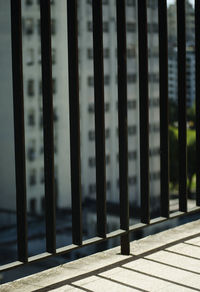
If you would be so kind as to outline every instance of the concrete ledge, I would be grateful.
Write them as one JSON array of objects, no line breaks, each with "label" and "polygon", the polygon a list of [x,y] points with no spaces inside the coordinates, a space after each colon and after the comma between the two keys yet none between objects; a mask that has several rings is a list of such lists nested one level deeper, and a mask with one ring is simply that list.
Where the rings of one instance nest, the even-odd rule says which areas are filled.
[{"label": "concrete ledge", "polygon": [[[131,256],[126,256],[120,255],[120,247],[115,248],[86,257],[45,271],[10,283],[4,284],[0,286],[0,291],[41,291],[100,291],[106,288],[113,291],[200,291],[200,219],[199,220],[159,233],[131,243]],[[183,284],[184,280],[178,281],[183,277],[189,281]],[[155,286],[152,281],[158,282]]]}]

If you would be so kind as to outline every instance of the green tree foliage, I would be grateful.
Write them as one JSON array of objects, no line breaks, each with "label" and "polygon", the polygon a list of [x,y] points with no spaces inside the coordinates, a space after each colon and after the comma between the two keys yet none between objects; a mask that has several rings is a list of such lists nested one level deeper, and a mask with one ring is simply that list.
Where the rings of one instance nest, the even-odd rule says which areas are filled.
[{"label": "green tree foliage", "polygon": [[169,129],[169,152],[170,170],[170,182],[172,183],[172,187],[175,188],[178,182],[179,171],[178,168],[178,132],[177,128],[170,126]]},{"label": "green tree foliage", "polygon": [[[178,183],[179,176],[178,159],[178,130],[176,127],[170,126],[169,129],[169,134],[170,160],[170,182],[172,183],[172,187],[175,188]],[[191,193],[192,179],[196,171],[196,149],[195,134],[195,130],[191,129],[187,129],[187,166],[188,182],[187,186],[189,195]]]},{"label": "green tree foliage", "polygon": [[188,158],[187,156],[188,165],[187,169],[188,173],[188,194],[192,193],[191,192],[192,181],[193,177],[196,172],[196,149],[195,134],[195,130],[189,129],[187,131],[187,152]]},{"label": "green tree foliage", "polygon": [[169,121],[170,125],[173,125],[176,121],[177,123],[178,117],[178,108],[177,101],[172,100],[174,99],[169,99]]}]

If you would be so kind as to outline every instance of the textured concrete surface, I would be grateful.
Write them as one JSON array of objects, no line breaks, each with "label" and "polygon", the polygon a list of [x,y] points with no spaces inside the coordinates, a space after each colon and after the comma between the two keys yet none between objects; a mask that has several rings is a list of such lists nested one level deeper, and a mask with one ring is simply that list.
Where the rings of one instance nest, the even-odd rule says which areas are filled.
[{"label": "textured concrete surface", "polygon": [[181,291],[200,291],[200,219],[191,223],[186,224],[131,243],[131,252],[130,256],[126,256],[120,255],[120,247],[116,248],[77,260],[49,270],[6,284],[0,286],[0,291],[37,291],[41,292],[46,291],[68,291],[72,292],[79,291],[112,291],[116,292],[133,291],[173,291],[177,292]]}]

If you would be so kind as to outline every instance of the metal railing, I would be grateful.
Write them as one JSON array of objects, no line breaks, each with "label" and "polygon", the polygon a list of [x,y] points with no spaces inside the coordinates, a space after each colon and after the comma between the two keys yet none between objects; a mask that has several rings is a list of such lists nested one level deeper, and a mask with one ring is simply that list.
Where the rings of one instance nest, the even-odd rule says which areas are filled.
[{"label": "metal railing", "polygon": [[[70,138],[71,148],[71,186],[72,208],[72,244],[61,248],[56,248],[56,243],[54,177],[54,158],[53,119],[52,74],[50,0],[40,0],[41,31],[43,109],[45,182],[46,238],[46,252],[28,258],[27,237],[26,182],[25,159],[24,114],[22,50],[21,9],[21,0],[11,0],[12,55],[15,145],[16,186],[17,204],[17,233],[18,261],[1,266],[0,271],[4,271],[25,264],[44,259],[53,255],[63,254],[87,245],[93,244],[119,236],[121,240],[121,254],[129,254],[130,250],[129,235],[132,231],[185,214],[187,210],[187,172],[186,113],[186,65],[185,0],[177,0],[177,12],[178,68],[178,102],[179,112],[178,116],[179,132],[179,211],[169,215],[169,158],[168,117],[168,47],[167,24],[167,0],[158,0],[159,44],[160,131],[161,189],[161,217],[150,220],[149,169],[149,106],[148,81],[147,0],[137,0],[138,14],[138,41],[139,63],[140,134],[141,202],[141,223],[129,226],[128,164],[127,111],[127,77],[125,0],[116,0],[117,30],[118,94],[119,148],[120,219],[120,229],[110,233],[106,232],[106,186],[105,153],[104,95],[103,37],[102,24],[102,0],[92,1],[93,25],[95,116],[96,174],[97,204],[97,232],[96,237],[82,241],[82,234],[81,177],[80,166],[80,128],[79,95],[78,46],[77,0],[67,0],[69,79]],[[200,82],[196,82],[196,158],[197,162],[196,177],[196,207],[190,212],[200,212],[200,198]],[[196,81],[200,80],[200,0],[195,0],[196,68]]]}]

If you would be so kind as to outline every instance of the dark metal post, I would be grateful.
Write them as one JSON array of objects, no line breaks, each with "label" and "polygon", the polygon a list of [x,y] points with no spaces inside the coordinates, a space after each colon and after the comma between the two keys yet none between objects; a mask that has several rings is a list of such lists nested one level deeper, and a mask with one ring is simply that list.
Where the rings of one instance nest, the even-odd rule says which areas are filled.
[{"label": "dark metal post", "polygon": [[79,85],[78,62],[78,33],[77,10],[77,0],[68,0],[67,3],[68,34],[68,57],[69,79],[69,96],[70,118],[70,140],[71,162],[71,179],[72,201],[72,227],[73,243],[78,245],[82,245],[82,219],[81,196],[81,176],[80,153],[80,121],[79,98]]},{"label": "dark metal post", "polygon": [[[128,186],[128,149],[127,126],[127,70],[126,47],[126,21],[125,0],[117,0],[116,5],[117,3],[117,40],[118,62],[118,110],[119,144],[119,172],[120,194],[120,228],[129,231],[129,209]],[[121,237],[121,253],[127,255],[130,253],[129,232]]]},{"label": "dark metal post", "polygon": [[53,120],[53,104],[52,81],[52,70],[51,35],[51,15],[50,0],[40,0],[41,26],[41,44],[42,66],[42,81],[43,103],[43,115],[44,137],[44,159],[45,181],[45,202],[46,206],[45,210],[46,220],[46,248],[47,252],[51,253],[55,253],[56,249],[56,232],[55,203],[54,180],[54,143]]},{"label": "dark metal post", "polygon": [[21,0],[11,0],[11,23],[12,45],[12,65],[13,87],[14,120],[15,149],[15,165],[16,187],[16,194],[17,216],[17,236],[18,256],[18,260],[23,262],[27,262],[28,258],[27,237],[27,221],[26,186],[26,180],[25,157],[25,142],[24,119],[24,107],[23,84],[23,76],[22,53],[22,41],[21,18]]},{"label": "dark metal post", "polygon": [[168,44],[167,21],[167,0],[158,0],[158,5],[159,27],[159,53],[160,87],[160,152],[161,158],[160,156],[161,174],[161,216],[169,218],[169,150],[168,119]]},{"label": "dark metal post", "polygon": [[200,2],[199,0],[195,0],[195,45],[196,65],[196,202],[197,206],[200,206]]},{"label": "dark metal post", "polygon": [[185,212],[187,211],[187,141],[186,118],[186,38],[185,15],[185,0],[177,0],[177,30],[178,52],[178,126],[179,132],[178,130],[179,150],[179,210]]},{"label": "dark metal post", "polygon": [[150,216],[149,211],[150,207],[149,198],[149,105],[148,82],[148,53],[147,30],[147,5],[146,0],[138,0],[138,23],[139,59],[139,88],[140,110],[140,169],[141,191],[141,222],[148,224],[150,220]]},{"label": "dark metal post", "polygon": [[95,129],[96,163],[96,177],[97,211],[97,234],[102,237],[106,237],[106,180],[105,157],[105,130],[104,107],[104,77],[103,54],[103,38],[102,15],[102,0],[92,2],[93,12],[93,38],[94,60],[94,81],[95,103]]}]

